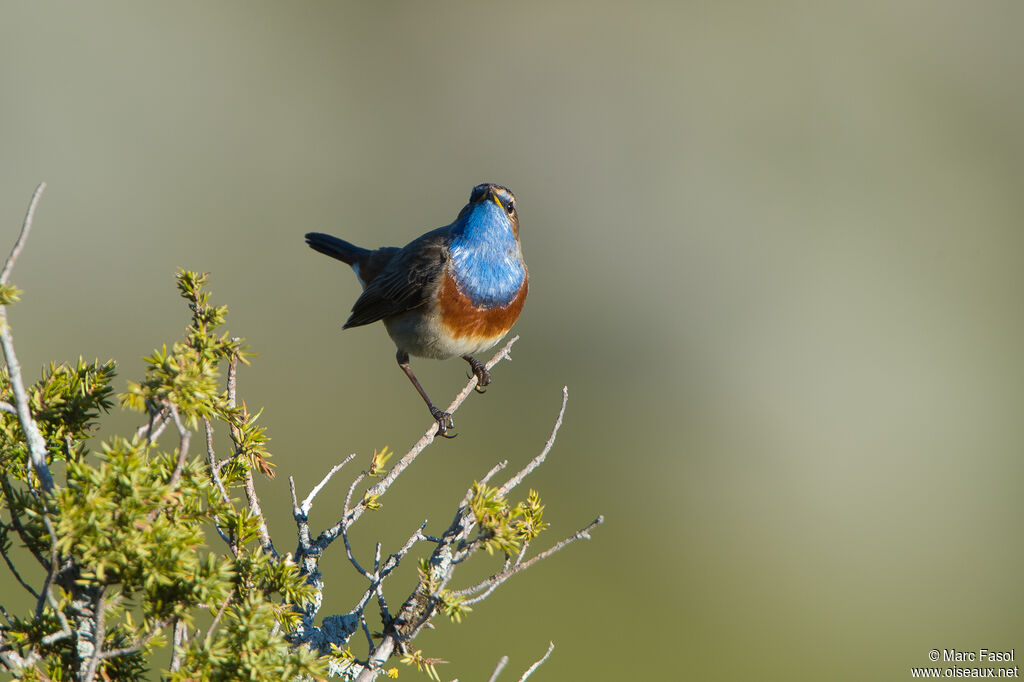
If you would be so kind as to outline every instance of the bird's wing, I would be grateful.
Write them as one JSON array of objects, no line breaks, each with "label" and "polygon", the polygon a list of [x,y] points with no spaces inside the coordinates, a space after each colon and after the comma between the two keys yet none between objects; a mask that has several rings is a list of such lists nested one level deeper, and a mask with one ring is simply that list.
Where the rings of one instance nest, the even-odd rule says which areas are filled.
[{"label": "bird's wing", "polygon": [[343,327],[348,328],[372,323],[386,317],[404,312],[423,305],[436,290],[449,256],[450,225],[426,233],[396,252],[388,263],[377,272],[354,304],[351,314]]}]

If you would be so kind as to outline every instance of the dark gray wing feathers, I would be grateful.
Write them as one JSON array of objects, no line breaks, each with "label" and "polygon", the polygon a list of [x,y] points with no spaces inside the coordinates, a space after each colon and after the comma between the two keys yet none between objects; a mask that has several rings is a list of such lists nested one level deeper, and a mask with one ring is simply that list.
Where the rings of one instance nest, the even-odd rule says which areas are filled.
[{"label": "dark gray wing feathers", "polygon": [[435,293],[448,258],[448,248],[450,241],[450,227],[442,227],[427,233],[400,249],[394,249],[388,262],[373,274],[362,294],[355,303],[344,328],[366,325],[386,317],[404,312],[423,305]]}]

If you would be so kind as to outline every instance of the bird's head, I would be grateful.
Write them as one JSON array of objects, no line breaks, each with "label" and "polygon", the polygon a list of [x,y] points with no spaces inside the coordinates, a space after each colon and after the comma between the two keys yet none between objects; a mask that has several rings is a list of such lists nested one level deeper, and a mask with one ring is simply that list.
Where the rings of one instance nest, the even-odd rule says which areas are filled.
[{"label": "bird's head", "polygon": [[473,188],[468,204],[463,208],[459,215],[459,220],[469,225],[486,225],[495,227],[502,226],[510,228],[517,240],[519,235],[519,226],[515,197],[511,191],[503,186],[491,183],[482,183]]}]

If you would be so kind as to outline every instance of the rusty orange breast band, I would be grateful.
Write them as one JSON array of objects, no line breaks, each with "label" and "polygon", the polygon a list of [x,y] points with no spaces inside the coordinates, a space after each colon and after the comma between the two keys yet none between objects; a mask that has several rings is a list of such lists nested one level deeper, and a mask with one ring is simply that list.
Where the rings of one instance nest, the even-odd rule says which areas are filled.
[{"label": "rusty orange breast band", "polygon": [[484,308],[473,305],[469,298],[459,290],[458,286],[451,274],[446,271],[438,295],[440,318],[442,325],[454,338],[465,339],[491,339],[500,337],[509,331],[519,316],[524,305],[528,289],[528,274],[524,277],[522,286],[514,299],[505,306]]}]

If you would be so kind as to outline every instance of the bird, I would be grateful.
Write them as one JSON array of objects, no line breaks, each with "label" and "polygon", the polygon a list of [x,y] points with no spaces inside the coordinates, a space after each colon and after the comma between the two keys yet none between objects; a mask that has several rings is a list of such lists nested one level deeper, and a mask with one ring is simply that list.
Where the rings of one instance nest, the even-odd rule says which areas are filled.
[{"label": "bird", "polygon": [[473,356],[494,346],[509,332],[523,310],[530,282],[521,247],[516,198],[508,188],[494,183],[481,183],[473,187],[468,201],[451,224],[427,232],[402,247],[362,248],[337,237],[319,232],[306,233],[305,240],[312,249],[350,265],[363,289],[342,329],[357,327],[381,321],[397,349],[396,360],[429,409],[440,435],[451,439],[454,422],[451,414],[436,407],[410,367],[410,356],[433,359],[464,358],[477,380],[476,390],[482,394],[491,380],[489,370]]}]

